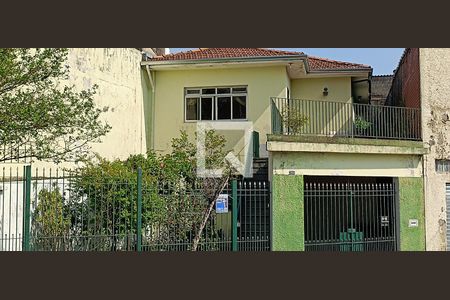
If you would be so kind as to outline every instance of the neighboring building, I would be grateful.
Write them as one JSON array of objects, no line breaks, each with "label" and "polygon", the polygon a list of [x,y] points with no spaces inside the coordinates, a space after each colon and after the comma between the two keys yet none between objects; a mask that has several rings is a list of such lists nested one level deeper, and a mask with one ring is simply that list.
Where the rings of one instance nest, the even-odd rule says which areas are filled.
[{"label": "neighboring building", "polygon": [[376,105],[385,105],[392,85],[393,75],[380,75],[376,76],[372,76],[371,85],[371,104]]},{"label": "neighboring building", "polygon": [[[92,143],[93,151],[103,157],[109,159],[125,159],[131,154],[146,153],[149,144],[150,120],[145,119],[150,115],[149,108],[151,87],[145,71],[141,67],[141,61],[157,55],[162,55],[167,52],[166,48],[69,48],[67,64],[69,68],[69,78],[61,83],[65,85],[74,85],[76,90],[85,90],[97,85],[98,89],[94,98],[96,105],[105,111],[101,114],[102,120],[107,121],[112,127],[111,131],[103,138],[101,143]],[[41,168],[57,167],[49,162],[33,161],[33,166]],[[12,162],[7,164],[7,167],[16,167]],[[73,166],[69,162],[58,166]],[[22,162],[16,165],[21,166]]]},{"label": "neighboring building", "polygon": [[[268,175],[272,188],[272,249],[277,250],[327,250],[350,251],[379,250],[425,250],[425,243],[422,158],[426,150],[422,144],[420,110],[400,107],[371,105],[371,92],[372,70],[370,66],[309,56],[303,53],[254,48],[201,48],[197,50],[161,56],[143,62],[153,89],[151,95],[151,148],[163,152],[169,151],[171,138],[177,137],[181,128],[193,134],[199,121],[210,121],[232,125],[251,122],[256,133],[252,142],[255,147],[253,153],[268,161]],[[228,142],[227,147],[243,159],[249,156],[241,151],[246,147],[244,135],[233,131],[221,130]]]},{"label": "neighboring building", "polygon": [[[149,129],[150,120],[147,119],[149,115],[149,96],[151,89],[148,82],[146,72],[140,67],[144,56],[146,58],[167,53],[167,48],[70,48],[67,63],[70,71],[68,80],[61,84],[74,85],[76,89],[85,90],[98,84],[98,90],[94,98],[97,105],[101,108],[105,108],[102,118],[112,126],[112,130],[102,139],[102,143],[93,144],[93,151],[108,159],[125,159],[131,154],[145,153],[148,149]],[[18,200],[23,198],[22,182],[15,179],[23,176],[23,163],[9,162],[0,166],[0,237],[0,250],[5,249],[16,250],[20,248],[20,237],[22,230],[22,204]],[[51,175],[49,168],[73,167],[73,163],[67,163],[56,166],[50,162],[40,161],[33,161],[33,173],[38,168],[41,175],[47,169],[47,175],[56,176],[55,170]],[[36,178],[38,174],[32,173]],[[11,182],[10,178],[14,178]]]},{"label": "neighboring building", "polygon": [[436,48],[409,48],[405,51],[397,69],[395,75],[389,101],[395,105],[403,105],[407,107],[422,107],[422,123],[423,141],[430,149],[429,154],[424,156],[424,170],[426,214],[426,240],[427,250],[450,250],[450,124],[450,67],[450,49]]}]

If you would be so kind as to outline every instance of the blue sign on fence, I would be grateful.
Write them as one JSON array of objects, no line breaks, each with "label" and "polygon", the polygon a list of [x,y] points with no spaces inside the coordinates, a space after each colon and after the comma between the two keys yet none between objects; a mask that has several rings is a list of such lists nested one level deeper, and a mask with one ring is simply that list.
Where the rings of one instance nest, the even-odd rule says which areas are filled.
[{"label": "blue sign on fence", "polygon": [[220,194],[216,202],[216,212],[217,214],[221,214],[228,213],[228,194]]}]

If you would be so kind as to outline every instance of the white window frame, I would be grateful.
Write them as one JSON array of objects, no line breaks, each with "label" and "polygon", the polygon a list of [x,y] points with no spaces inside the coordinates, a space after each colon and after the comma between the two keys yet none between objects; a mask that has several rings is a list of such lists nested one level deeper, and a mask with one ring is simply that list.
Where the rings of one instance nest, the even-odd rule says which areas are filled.
[{"label": "white window frame", "polygon": [[[242,85],[237,86],[225,86],[203,87],[190,87],[184,89],[184,115],[185,123],[193,123],[201,121],[218,122],[244,122],[248,121],[249,102],[248,91],[248,86]],[[239,96],[245,97],[246,101],[246,118],[242,119],[234,119],[233,112],[233,98]],[[231,100],[231,119],[218,119],[218,103],[217,99],[223,97],[229,97]],[[202,98],[211,98],[213,103],[212,120],[201,120],[202,110]],[[187,99],[199,99],[197,115],[197,120],[187,120]],[[224,94],[218,94],[217,91],[219,89],[223,89],[225,88],[230,89],[230,93]],[[233,89],[237,88],[245,88],[247,92],[243,93],[233,93]],[[206,89],[215,89],[215,94],[201,94]],[[196,94],[187,94],[188,90],[199,90],[200,93]]]}]

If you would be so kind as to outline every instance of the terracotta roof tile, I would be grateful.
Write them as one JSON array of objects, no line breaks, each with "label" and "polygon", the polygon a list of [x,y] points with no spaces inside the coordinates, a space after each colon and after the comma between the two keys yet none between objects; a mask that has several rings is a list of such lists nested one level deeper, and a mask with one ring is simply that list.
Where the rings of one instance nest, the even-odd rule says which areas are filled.
[{"label": "terracotta roof tile", "polygon": [[[277,50],[261,48],[199,48],[199,49],[176,53],[155,57],[150,60],[155,61],[166,61],[189,60],[216,59],[219,58],[233,58],[256,57],[262,57],[293,56],[304,55],[304,53],[300,52]],[[367,69],[372,67],[367,65],[331,60],[330,59],[308,56],[308,60],[311,71],[321,71],[344,70],[348,70]]]},{"label": "terracotta roof tile", "polygon": [[323,58],[311,56],[308,56],[308,60],[310,68],[310,70],[316,71],[323,70],[345,70],[362,69],[366,69],[371,68],[369,65],[359,64],[339,61]]},{"label": "terracotta roof tile", "polygon": [[293,55],[301,55],[304,53],[298,52],[284,51],[259,48],[199,48],[199,49],[176,53],[160,56],[152,58],[153,61],[183,60],[198,60],[203,59],[226,58],[256,57],[286,56]]}]

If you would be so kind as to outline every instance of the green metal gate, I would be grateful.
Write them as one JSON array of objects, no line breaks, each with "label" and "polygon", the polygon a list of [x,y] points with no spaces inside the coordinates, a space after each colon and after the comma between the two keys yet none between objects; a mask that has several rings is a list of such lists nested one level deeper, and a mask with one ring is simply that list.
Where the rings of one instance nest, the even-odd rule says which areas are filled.
[{"label": "green metal gate", "polygon": [[394,183],[313,183],[305,183],[304,203],[305,207],[305,251],[396,251],[397,247],[397,218],[396,195]]},{"label": "green metal gate", "polygon": [[[198,227],[204,216],[202,192],[195,184],[191,186],[178,184],[171,187],[165,183],[145,183],[141,169],[130,177],[126,177],[108,175],[94,176],[69,172],[32,169],[27,165],[22,172],[18,169],[0,173],[0,251],[187,251],[192,250],[193,241],[198,231]],[[240,180],[232,180],[222,193],[228,201],[228,210],[221,213],[214,211],[208,219],[198,245],[197,251],[270,251],[270,184],[266,181]]]}]

